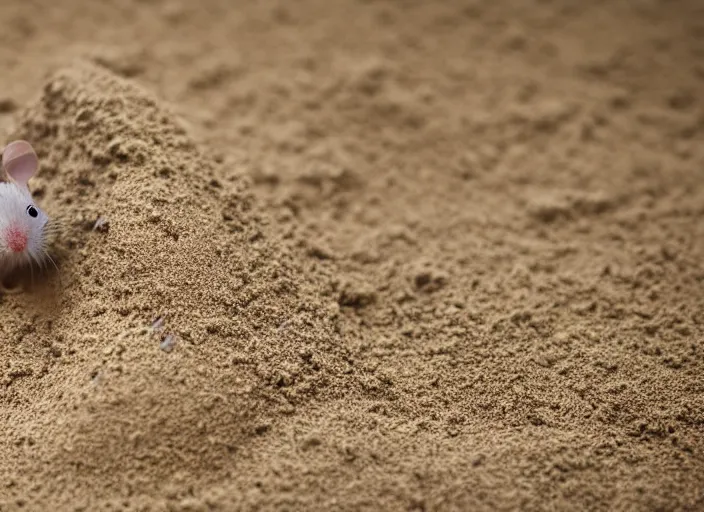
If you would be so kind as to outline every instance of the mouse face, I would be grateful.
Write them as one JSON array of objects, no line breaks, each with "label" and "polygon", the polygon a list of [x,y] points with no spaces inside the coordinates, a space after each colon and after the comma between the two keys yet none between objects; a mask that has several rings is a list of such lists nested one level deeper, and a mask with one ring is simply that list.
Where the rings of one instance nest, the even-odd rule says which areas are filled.
[{"label": "mouse face", "polygon": [[46,254],[46,232],[49,222],[47,215],[35,204],[28,187],[28,182],[38,169],[38,158],[31,145],[24,141],[15,141],[6,146],[2,153],[2,165],[10,181],[0,183],[0,275],[23,264],[42,263]]},{"label": "mouse face", "polygon": [[45,230],[49,220],[47,216],[34,202],[28,190],[12,183],[0,183],[0,259],[4,259],[10,266],[16,266],[20,264],[43,261],[44,251]]}]

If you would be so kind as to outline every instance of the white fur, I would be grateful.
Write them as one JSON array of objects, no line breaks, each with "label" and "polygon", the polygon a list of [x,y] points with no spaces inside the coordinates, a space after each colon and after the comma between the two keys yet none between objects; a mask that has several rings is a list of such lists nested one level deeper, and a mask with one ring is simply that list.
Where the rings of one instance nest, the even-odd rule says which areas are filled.
[{"label": "white fur", "polygon": [[[21,265],[35,262],[40,263],[44,260],[45,250],[44,244],[45,240],[45,229],[48,222],[48,217],[34,202],[28,190],[14,183],[0,183],[0,276]],[[16,227],[27,233],[27,248],[20,253],[13,252],[7,245],[7,230],[11,227]],[[30,204],[38,210],[38,216],[34,218],[27,213],[27,208]]]}]

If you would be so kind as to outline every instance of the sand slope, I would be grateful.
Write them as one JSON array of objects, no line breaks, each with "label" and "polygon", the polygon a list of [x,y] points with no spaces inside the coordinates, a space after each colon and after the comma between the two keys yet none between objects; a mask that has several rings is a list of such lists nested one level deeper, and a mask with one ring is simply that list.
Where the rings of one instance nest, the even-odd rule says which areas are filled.
[{"label": "sand slope", "polygon": [[60,271],[25,293],[0,297],[0,510],[697,510],[704,507],[704,361],[701,344],[704,321],[704,98],[704,19],[700,2],[463,2],[365,1],[245,2],[238,6],[212,0],[198,4],[156,1],[51,7],[9,3],[0,8],[6,23],[0,55],[10,77],[0,102],[0,122],[6,140],[25,137],[39,150],[42,167],[32,187],[43,207],[62,223]]},{"label": "sand slope", "polygon": [[[68,255],[52,290],[40,289],[36,294],[46,300],[38,303],[31,293],[6,304],[3,345],[5,400],[25,405],[24,421],[18,426],[15,409],[6,408],[5,440],[14,450],[4,458],[4,480],[13,480],[20,489],[33,483],[36,473],[47,470],[47,480],[36,491],[52,502],[58,489],[82,488],[99,476],[104,495],[146,482],[137,474],[148,474],[149,489],[164,487],[177,466],[202,466],[211,477],[230,469],[244,440],[267,428],[266,417],[290,409],[307,395],[328,394],[330,368],[343,366],[339,337],[333,334],[326,306],[284,249],[270,243],[264,221],[237,179],[221,183],[215,177],[216,163],[198,150],[169,113],[138,88],[91,64],[79,63],[52,76],[39,99],[22,116],[15,136],[33,141],[43,161],[39,181],[48,191],[45,204],[63,225]],[[108,222],[99,230],[93,228],[98,217]],[[40,385],[24,386],[28,378]],[[284,386],[287,392],[269,392]]]}]

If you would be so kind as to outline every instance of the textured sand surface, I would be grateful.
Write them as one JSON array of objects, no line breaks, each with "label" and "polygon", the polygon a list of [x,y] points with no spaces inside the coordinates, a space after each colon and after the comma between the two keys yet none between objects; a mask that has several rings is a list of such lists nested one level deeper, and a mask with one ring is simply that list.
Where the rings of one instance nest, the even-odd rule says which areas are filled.
[{"label": "textured sand surface", "polygon": [[0,6],[0,62],[4,68],[0,100],[1,144],[20,137],[33,143],[42,169],[30,185],[43,209],[62,223],[59,270],[20,293],[0,297],[0,510],[119,510],[148,511],[289,510],[704,510],[704,4],[698,0],[655,1],[503,0],[498,2],[385,0],[67,2],[3,2]]}]

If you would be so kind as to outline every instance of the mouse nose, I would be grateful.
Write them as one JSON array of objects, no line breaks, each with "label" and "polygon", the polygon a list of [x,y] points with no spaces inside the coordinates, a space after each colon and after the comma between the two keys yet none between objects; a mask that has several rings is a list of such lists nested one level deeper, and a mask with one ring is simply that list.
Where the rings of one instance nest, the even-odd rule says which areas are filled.
[{"label": "mouse nose", "polygon": [[6,240],[7,244],[11,251],[18,253],[24,251],[27,245],[27,237],[26,233],[16,228],[10,228],[7,232]]}]

